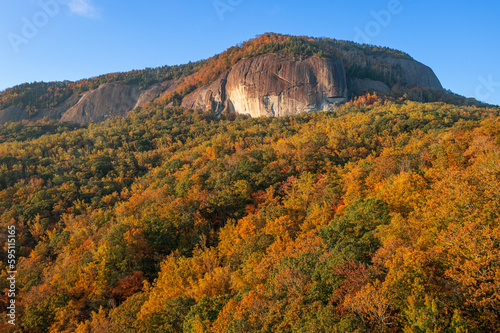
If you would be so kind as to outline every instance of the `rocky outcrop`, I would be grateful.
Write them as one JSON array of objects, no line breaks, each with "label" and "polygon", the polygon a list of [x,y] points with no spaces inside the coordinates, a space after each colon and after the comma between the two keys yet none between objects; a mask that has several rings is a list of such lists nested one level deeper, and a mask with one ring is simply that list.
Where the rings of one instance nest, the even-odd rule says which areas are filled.
[{"label": "rocky outcrop", "polygon": [[10,122],[19,122],[25,119],[28,119],[28,115],[25,110],[22,109],[16,106],[11,106],[5,109],[1,110],[0,111],[0,124],[4,124]]},{"label": "rocky outcrop", "polygon": [[184,98],[182,106],[188,108],[207,110],[220,112],[224,109],[241,114],[247,114],[253,117],[294,115],[298,113],[332,109],[340,102],[344,102],[347,97],[347,87],[344,69],[341,62],[313,57],[307,58],[292,58],[281,55],[272,54],[241,60],[230,70],[220,76],[218,80],[207,87],[200,88]]},{"label": "rocky outcrop", "polygon": [[57,120],[61,120],[62,115],[69,109],[76,105],[82,96],[73,95],[62,103],[54,108],[44,109],[39,112],[33,117],[30,120],[36,121],[45,118],[53,119]]},{"label": "rocky outcrop", "polygon": [[362,79],[352,78],[348,80],[348,84],[350,95],[353,96],[359,95],[368,92],[380,92],[386,94],[390,92],[391,88],[381,81],[377,81],[369,79]]},{"label": "rocky outcrop", "polygon": [[[146,90],[140,90],[136,85],[125,85],[103,84],[99,88],[87,92],[79,97],[73,96],[67,101],[57,108],[53,109],[51,113],[47,110],[41,114],[54,116],[62,121],[81,123],[98,122],[110,118],[126,116],[130,111],[160,97],[167,92],[176,89],[177,83],[173,81],[167,81],[153,86]],[[60,117],[56,117],[59,113]]]},{"label": "rocky outcrop", "polygon": [[178,84],[175,80],[169,80],[158,84],[156,84],[146,90],[141,90],[140,95],[134,108],[143,106],[147,103],[152,101],[164,95],[164,94],[174,90],[177,88]]},{"label": "rocky outcrop", "polygon": [[219,113],[225,109],[227,100],[226,95],[227,76],[228,78],[229,71],[226,71],[214,82],[208,86],[199,88],[192,93],[185,96],[182,102],[181,106],[186,108],[198,110],[211,110],[217,113]]},{"label": "rocky outcrop", "polygon": [[424,87],[428,87],[433,89],[442,90],[443,88],[439,80],[431,68],[417,61],[404,59],[385,57],[387,58],[376,58],[377,61],[384,62],[389,64],[394,67],[398,66],[402,69],[404,82],[401,82],[405,85],[414,85]]},{"label": "rocky outcrop", "polygon": [[102,121],[110,117],[122,116],[126,116],[128,112],[134,108],[140,96],[140,91],[136,86],[122,85],[105,84],[96,89],[85,93],[75,105],[62,114],[61,120],[70,122],[87,123],[94,121]]},{"label": "rocky outcrop", "polygon": [[292,115],[298,113],[332,109],[339,100],[343,102],[347,97],[347,87],[344,69],[340,62],[313,57],[305,59],[293,59],[278,55],[268,55],[240,61],[228,74],[226,88],[228,102],[227,106],[230,111],[254,116],[277,116]]}]

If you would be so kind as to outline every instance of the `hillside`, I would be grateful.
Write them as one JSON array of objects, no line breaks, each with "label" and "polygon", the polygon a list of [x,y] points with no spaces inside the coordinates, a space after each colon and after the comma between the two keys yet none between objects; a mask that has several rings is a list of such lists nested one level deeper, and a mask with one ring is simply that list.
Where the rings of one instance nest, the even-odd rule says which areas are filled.
[{"label": "hillside", "polygon": [[[458,105],[483,105],[475,100],[469,100],[445,91],[431,69],[402,52],[391,49],[325,38],[298,37],[275,34],[266,34],[231,48],[209,59],[184,65],[110,74],[75,82],[60,82],[23,84],[0,92],[0,123],[25,119],[38,120],[46,117],[53,119],[79,123],[99,122],[109,118],[124,116],[137,107],[143,107],[148,103],[169,104],[204,110],[211,109],[218,114],[224,110],[256,116],[280,115],[331,109],[341,103],[368,92],[375,91],[392,96],[402,91],[411,99],[423,102],[441,101]],[[425,89],[425,93],[410,94],[411,89]],[[278,77],[280,89],[270,90]],[[280,64],[288,64],[286,68],[281,68]],[[345,87],[341,92],[335,87]],[[229,78],[229,84],[226,92],[226,82]]]},{"label": "hillside", "polygon": [[[500,235],[500,109],[457,106],[441,103],[425,103],[384,99],[368,93],[331,111],[290,116],[252,118],[223,113],[216,121],[214,113],[151,104],[126,116],[84,126],[48,120],[0,125],[0,241],[7,243],[7,227],[16,226],[16,332],[427,332],[499,332]],[[0,289],[9,290],[7,269],[1,269]],[[7,313],[7,294],[0,296],[1,311]],[[15,328],[2,321],[1,332],[13,332]],[[2,258],[7,256],[6,247],[0,250]]]}]

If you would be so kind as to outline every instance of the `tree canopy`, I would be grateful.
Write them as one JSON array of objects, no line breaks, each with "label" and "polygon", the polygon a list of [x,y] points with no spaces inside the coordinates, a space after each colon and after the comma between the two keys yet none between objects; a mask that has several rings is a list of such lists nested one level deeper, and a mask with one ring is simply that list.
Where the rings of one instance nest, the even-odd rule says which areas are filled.
[{"label": "tree canopy", "polygon": [[[6,244],[7,226],[16,225],[18,262],[17,327],[1,322],[1,332],[449,332],[498,332],[500,325],[499,300],[500,272],[500,109],[392,100],[367,94],[333,111],[277,118],[255,118],[227,114],[216,120],[213,114],[160,105],[135,110],[127,117],[79,127],[45,120],[0,126],[0,223],[2,242]],[[7,267],[1,267],[0,289],[7,289]],[[6,312],[7,294],[0,297],[1,311]],[[6,247],[1,248],[0,255],[6,257]]]}]

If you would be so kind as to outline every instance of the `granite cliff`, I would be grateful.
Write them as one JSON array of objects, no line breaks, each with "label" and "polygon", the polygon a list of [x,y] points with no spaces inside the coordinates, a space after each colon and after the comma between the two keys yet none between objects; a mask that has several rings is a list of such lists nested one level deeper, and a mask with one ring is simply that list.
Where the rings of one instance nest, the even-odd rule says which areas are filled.
[{"label": "granite cliff", "polygon": [[280,116],[322,110],[329,110],[347,99],[347,86],[344,68],[340,62],[313,57],[309,58],[292,58],[281,55],[272,54],[242,60],[213,83],[207,87],[200,88],[185,97],[182,103],[182,107],[205,110],[210,109],[216,112],[220,112],[226,108],[230,111],[255,117],[266,116]]}]

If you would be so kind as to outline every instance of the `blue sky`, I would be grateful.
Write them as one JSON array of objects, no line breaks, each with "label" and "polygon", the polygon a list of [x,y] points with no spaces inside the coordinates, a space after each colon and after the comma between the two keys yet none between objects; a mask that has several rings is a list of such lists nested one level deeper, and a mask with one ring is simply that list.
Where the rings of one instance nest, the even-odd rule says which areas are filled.
[{"label": "blue sky", "polygon": [[64,80],[75,80],[112,72],[185,63],[210,57],[236,44],[266,32],[355,40],[391,47],[407,52],[417,60],[433,68],[445,88],[469,97],[475,97],[483,101],[500,105],[500,22],[500,1],[487,0],[470,1],[458,0],[431,1],[427,0],[311,0],[307,1],[283,0],[147,0],[143,1],[89,0],[1,0],[0,5],[0,90],[25,82]]}]

